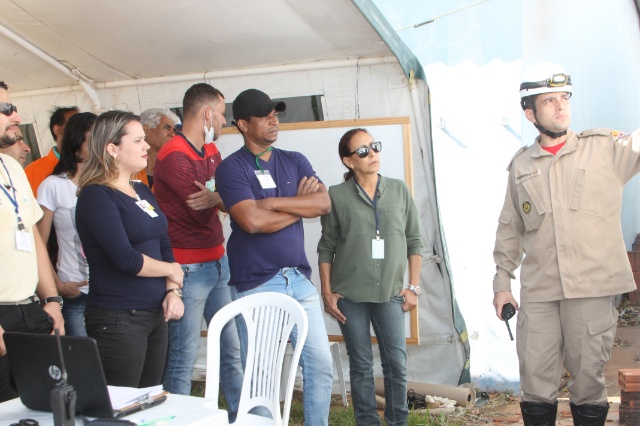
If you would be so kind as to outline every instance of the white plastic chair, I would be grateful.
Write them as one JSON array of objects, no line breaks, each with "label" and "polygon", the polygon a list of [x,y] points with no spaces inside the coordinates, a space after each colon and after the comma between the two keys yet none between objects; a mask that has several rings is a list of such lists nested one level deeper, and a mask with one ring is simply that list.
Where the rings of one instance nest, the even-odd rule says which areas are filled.
[{"label": "white plastic chair", "polygon": [[[218,311],[209,325],[207,343],[207,368],[205,398],[217,401],[219,392],[220,349],[219,345],[221,332],[225,324],[240,314],[244,317],[248,334],[246,366],[238,412],[234,425],[272,425],[283,426],[288,425],[293,390],[297,368],[308,330],[308,319],[303,307],[293,298],[280,293],[265,292],[251,295],[238,299]],[[280,383],[286,346],[293,327],[297,326],[297,341],[289,371],[283,412],[280,411]],[[273,419],[248,413],[255,407],[264,406],[270,411]]]}]

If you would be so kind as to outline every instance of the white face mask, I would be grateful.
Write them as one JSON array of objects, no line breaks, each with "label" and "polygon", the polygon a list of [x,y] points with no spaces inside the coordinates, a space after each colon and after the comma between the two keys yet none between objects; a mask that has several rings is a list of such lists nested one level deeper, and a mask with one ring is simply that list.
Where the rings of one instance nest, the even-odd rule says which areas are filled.
[{"label": "white face mask", "polygon": [[211,128],[209,129],[207,128],[206,123],[206,114],[205,117],[205,123],[204,127],[205,137],[205,144],[213,143],[214,142],[215,132],[213,124],[211,119]]}]

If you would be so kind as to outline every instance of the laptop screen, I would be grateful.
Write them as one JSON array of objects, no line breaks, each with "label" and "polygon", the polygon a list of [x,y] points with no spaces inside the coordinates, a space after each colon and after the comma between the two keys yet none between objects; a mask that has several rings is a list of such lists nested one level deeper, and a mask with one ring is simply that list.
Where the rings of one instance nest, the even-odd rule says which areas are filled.
[{"label": "laptop screen", "polygon": [[[4,338],[11,367],[19,395],[23,404],[29,408],[42,411],[51,411],[50,393],[61,377],[61,365],[55,335],[9,332],[4,332]],[[63,357],[68,376],[67,382],[76,390],[76,413],[94,417],[113,417],[114,415],[96,343],[94,339],[88,337],[60,336]]]}]

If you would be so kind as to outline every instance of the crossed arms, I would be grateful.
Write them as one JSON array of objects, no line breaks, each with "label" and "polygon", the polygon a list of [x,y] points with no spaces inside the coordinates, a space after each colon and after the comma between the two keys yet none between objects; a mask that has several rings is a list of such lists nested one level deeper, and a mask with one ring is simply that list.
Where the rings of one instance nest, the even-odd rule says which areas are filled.
[{"label": "crossed arms", "polygon": [[260,233],[272,233],[280,230],[296,222],[302,218],[312,218],[328,214],[331,208],[331,202],[326,187],[318,181],[317,177],[303,177],[298,184],[296,196],[292,197],[274,197],[257,200],[249,199],[236,203],[228,211],[240,227],[246,232],[251,234]]}]

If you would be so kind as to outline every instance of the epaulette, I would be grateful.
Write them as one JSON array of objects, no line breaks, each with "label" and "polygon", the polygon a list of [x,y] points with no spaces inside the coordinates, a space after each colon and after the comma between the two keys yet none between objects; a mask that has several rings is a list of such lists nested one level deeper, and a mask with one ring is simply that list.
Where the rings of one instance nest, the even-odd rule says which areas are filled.
[{"label": "epaulette", "polygon": [[578,137],[581,138],[595,136],[608,136],[612,134],[613,130],[605,128],[593,128],[595,129],[591,129],[583,131],[578,134]]},{"label": "epaulette", "polygon": [[513,162],[516,158],[530,147],[531,146],[523,146],[516,152],[510,161],[507,167],[507,171],[510,171],[511,166]]},{"label": "epaulette", "polygon": [[628,136],[628,133],[623,132],[618,130],[614,130],[605,128],[597,128],[595,129],[586,130],[577,135],[579,137],[602,136],[606,137],[611,136],[614,141],[621,138]]}]

